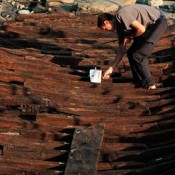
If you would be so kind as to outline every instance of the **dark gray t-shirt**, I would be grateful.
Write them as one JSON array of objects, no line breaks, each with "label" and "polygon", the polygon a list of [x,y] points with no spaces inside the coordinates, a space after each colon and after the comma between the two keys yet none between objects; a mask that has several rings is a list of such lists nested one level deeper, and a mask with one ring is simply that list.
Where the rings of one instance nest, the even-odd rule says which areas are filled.
[{"label": "dark gray t-shirt", "polygon": [[147,5],[136,4],[132,5],[127,5],[123,7],[119,10],[118,10],[116,14],[117,26],[117,30],[119,30],[118,34],[123,35],[118,38],[121,40],[123,38],[122,36],[127,35],[131,30],[132,32],[131,23],[136,20],[141,23],[141,24],[147,28],[148,25],[151,24],[155,23],[155,22],[163,13],[159,10],[154,7],[149,6]]}]

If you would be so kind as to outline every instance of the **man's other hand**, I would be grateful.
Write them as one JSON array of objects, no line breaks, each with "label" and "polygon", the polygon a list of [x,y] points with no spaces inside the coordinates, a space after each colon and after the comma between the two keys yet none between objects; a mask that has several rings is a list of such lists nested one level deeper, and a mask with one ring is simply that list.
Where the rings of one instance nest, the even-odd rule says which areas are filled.
[{"label": "man's other hand", "polygon": [[110,66],[105,72],[103,76],[104,81],[105,80],[109,79],[111,74],[112,74],[113,70],[112,66],[111,68]]}]

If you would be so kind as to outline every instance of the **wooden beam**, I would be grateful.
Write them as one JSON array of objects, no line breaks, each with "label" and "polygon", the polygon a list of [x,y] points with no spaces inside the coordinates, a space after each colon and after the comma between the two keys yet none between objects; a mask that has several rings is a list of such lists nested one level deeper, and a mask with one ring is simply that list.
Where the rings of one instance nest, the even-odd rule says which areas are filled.
[{"label": "wooden beam", "polygon": [[82,127],[82,129],[76,129],[74,133],[73,139],[69,156],[67,163],[67,164],[64,175],[96,175],[97,171],[97,166],[99,155],[104,133],[104,126],[98,125],[97,126],[89,127]]}]

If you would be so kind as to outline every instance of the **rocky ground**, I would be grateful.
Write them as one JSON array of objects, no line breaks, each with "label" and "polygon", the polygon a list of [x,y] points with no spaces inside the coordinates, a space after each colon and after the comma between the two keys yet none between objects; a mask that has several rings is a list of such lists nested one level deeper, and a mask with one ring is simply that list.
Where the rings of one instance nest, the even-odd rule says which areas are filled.
[{"label": "rocky ground", "polygon": [[[115,69],[115,73],[110,79],[99,84],[92,84],[89,80],[89,68],[97,67],[105,71],[111,61],[115,56],[115,50],[117,46],[115,33],[98,30],[96,26],[96,16],[89,14],[73,15],[54,12],[52,13],[21,15],[19,20],[6,22],[4,26],[0,31],[0,133],[0,175],[75,175],[79,174],[88,175],[155,175],[174,175],[175,153],[174,155],[175,143],[174,135],[175,131],[175,103],[174,96],[175,79],[174,58],[175,52],[174,27],[169,28],[168,32],[163,36],[150,60],[150,68],[158,88],[152,91],[140,88],[136,89],[132,83],[132,76],[127,58]],[[81,141],[79,145],[75,145],[74,133],[82,133],[82,128],[96,127],[97,125],[104,126],[104,135],[98,137],[97,132],[89,133],[84,137],[87,141],[92,140],[89,145]],[[81,161],[75,161],[74,167],[81,172],[73,172],[69,165],[69,160],[76,160],[76,158]],[[103,140],[100,148],[95,144],[100,138]],[[99,156],[95,159],[90,155],[97,155],[97,150]],[[73,159],[70,153],[75,153]]]},{"label": "rocky ground", "polygon": [[[92,84],[89,80],[89,69],[97,67],[104,71],[115,56],[116,47],[118,47],[114,33],[100,30],[96,28],[96,15],[84,13],[77,15],[73,13],[60,13],[60,11],[53,11],[53,13],[46,13],[22,15],[17,20],[7,21],[0,29],[0,124],[0,175],[75,175],[79,174],[88,175],[155,175],[174,175],[175,153],[175,141],[174,137],[175,131],[175,90],[175,72],[174,65],[175,45],[174,26],[169,27],[167,32],[162,37],[150,59],[150,68],[158,89],[151,91],[141,88],[135,89],[132,83],[132,76],[127,58],[115,69],[115,73],[110,79],[99,84]],[[83,136],[91,144],[87,145],[84,140],[75,146],[76,139],[74,133],[82,133],[82,129],[98,126],[104,127],[104,134],[99,137],[95,132]],[[75,160],[74,166],[80,172],[68,173],[73,169],[69,166],[69,160]],[[50,8],[57,8],[56,4],[60,1],[48,1]],[[98,142],[100,137],[102,141],[100,147],[93,145]],[[75,3],[62,3],[62,5],[75,5]],[[29,1],[20,0],[21,5]],[[95,159],[90,155],[98,155]]]},{"label": "rocky ground", "polygon": [[[48,6],[51,7],[65,6],[78,5],[78,10],[85,12],[89,12],[94,13],[94,12],[98,13],[99,12],[109,12],[114,11],[120,7],[128,4],[135,4],[133,3],[145,4],[153,6],[160,8],[166,12],[167,13],[171,13],[170,17],[171,16],[174,17],[175,9],[175,2],[172,0],[165,1],[161,0],[47,0]],[[15,2],[18,3],[25,5],[29,3],[29,1],[27,0],[6,0],[8,1],[12,1],[14,5]]]},{"label": "rocky ground", "polygon": [[[156,7],[159,8],[164,11],[167,18],[168,19],[175,19],[175,2],[173,1],[154,0],[47,0],[48,4],[51,8],[57,6],[62,7],[67,10],[73,11],[76,10],[83,13],[94,13],[109,12],[113,12],[117,10],[120,7],[125,5],[137,3],[151,5]],[[74,6],[77,5],[77,8]]]},{"label": "rocky ground", "polygon": [[[143,4],[151,5],[161,9],[163,11],[169,22],[169,25],[171,25],[175,23],[174,21],[175,17],[175,2],[170,0],[169,1],[157,0],[111,0],[113,1],[109,0],[47,0],[50,12],[51,11],[52,11],[56,9],[56,8],[60,8],[66,11],[82,13],[91,13],[91,14],[95,13],[95,14],[103,12],[114,12],[120,7],[128,4],[132,4],[136,3]],[[26,5],[29,2],[25,0],[17,0],[15,1]]]}]

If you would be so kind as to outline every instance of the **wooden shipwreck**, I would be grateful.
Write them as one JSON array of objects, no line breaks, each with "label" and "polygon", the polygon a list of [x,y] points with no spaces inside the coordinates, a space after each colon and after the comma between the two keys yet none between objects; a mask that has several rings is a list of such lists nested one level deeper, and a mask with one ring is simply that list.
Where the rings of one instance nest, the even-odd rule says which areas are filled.
[{"label": "wooden shipwreck", "polygon": [[135,89],[132,83],[132,78],[127,58],[125,58],[109,81],[104,81],[100,84],[91,84],[88,77],[90,68],[98,67],[103,70],[107,68],[110,60],[114,58],[117,45],[115,33],[100,31],[96,26],[96,16],[87,14],[77,15],[52,13],[50,14],[36,14],[20,16],[19,20],[6,22],[0,31],[0,148],[0,174],[7,175],[92,175],[175,175],[175,138],[175,69],[174,65],[175,55],[175,26],[171,25],[168,30],[162,37],[150,59],[150,66],[155,82],[159,85],[156,90]]}]

